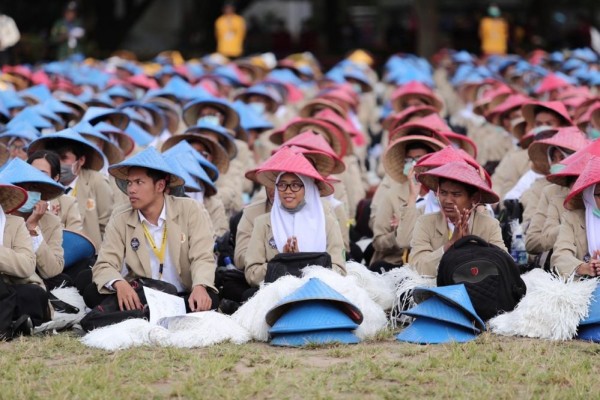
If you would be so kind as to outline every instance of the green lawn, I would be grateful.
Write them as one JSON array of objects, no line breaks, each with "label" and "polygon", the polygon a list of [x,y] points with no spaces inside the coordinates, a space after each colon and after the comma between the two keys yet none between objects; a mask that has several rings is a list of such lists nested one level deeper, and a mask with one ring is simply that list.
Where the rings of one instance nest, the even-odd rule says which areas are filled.
[{"label": "green lawn", "polygon": [[0,399],[71,399],[230,398],[234,399],[287,398],[407,398],[416,399],[425,397],[448,398],[540,398],[547,399],[598,398],[600,394],[600,346],[578,341],[560,343],[539,340],[506,338],[485,334],[472,343],[435,346],[421,346],[396,342],[391,335],[382,335],[380,340],[353,346],[316,347],[305,349],[276,348],[260,343],[241,345],[224,344],[202,349],[140,348],[111,353],[84,347],[75,337],[63,334],[53,337],[24,338],[8,343],[1,343],[0,369],[3,382]]}]

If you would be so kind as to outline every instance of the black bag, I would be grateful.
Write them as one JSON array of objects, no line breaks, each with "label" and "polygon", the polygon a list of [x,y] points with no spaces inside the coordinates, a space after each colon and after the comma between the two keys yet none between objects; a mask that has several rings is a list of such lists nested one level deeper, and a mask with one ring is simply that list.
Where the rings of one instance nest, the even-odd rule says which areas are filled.
[{"label": "black bag", "polygon": [[16,303],[17,297],[14,289],[0,278],[0,340],[4,339],[8,339],[12,337],[12,329],[14,313],[17,305]]},{"label": "black bag", "polygon": [[445,286],[464,283],[469,296],[478,315],[484,320],[488,320],[503,311],[507,312],[513,310],[526,292],[525,282],[521,279],[519,269],[510,255],[499,247],[489,243],[474,235],[470,235],[459,239],[443,256],[438,267],[437,286]]},{"label": "black bag", "polygon": [[80,322],[83,329],[88,332],[94,329],[118,323],[128,319],[142,318],[149,319],[149,311],[143,289],[144,286],[173,295],[177,295],[177,290],[175,286],[167,282],[148,278],[139,278],[130,282],[131,286],[136,292],[141,302],[145,307],[141,310],[120,310],[116,294],[107,296],[102,302],[91,310]]},{"label": "black bag", "polygon": [[292,275],[300,278],[302,269],[307,266],[316,265],[331,269],[332,265],[331,256],[326,252],[300,252],[298,253],[278,253],[273,259],[268,262],[265,279],[265,283],[270,283],[285,275]]}]

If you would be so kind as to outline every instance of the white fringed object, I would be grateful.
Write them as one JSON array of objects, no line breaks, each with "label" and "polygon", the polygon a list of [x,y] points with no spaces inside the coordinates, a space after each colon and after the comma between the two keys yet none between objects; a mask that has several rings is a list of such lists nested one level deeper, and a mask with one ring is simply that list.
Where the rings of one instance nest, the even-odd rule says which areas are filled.
[{"label": "white fringed object", "polygon": [[384,279],[394,285],[394,292],[395,294],[394,305],[390,313],[390,319],[393,328],[396,328],[398,322],[402,323],[411,322],[412,318],[400,315],[400,311],[409,309],[415,306],[412,294],[413,289],[417,287],[436,287],[436,280],[434,277],[422,276],[407,264],[402,267],[393,269],[383,274]]},{"label": "white fringed object", "polygon": [[534,270],[522,276],[527,286],[527,292],[514,310],[497,316],[489,321],[490,330],[494,333],[506,336],[520,336],[561,341],[572,339],[576,335],[579,321],[587,316],[592,294],[598,282],[594,279],[578,281],[571,279],[566,280],[547,273],[539,269]]},{"label": "white fringed object", "polygon": [[84,345],[109,351],[121,350],[127,348],[145,345],[150,343],[149,333],[153,328],[164,329],[164,328],[150,325],[148,321],[143,319],[130,319],[120,323],[96,329],[81,338],[81,341]]},{"label": "white fringed object", "polygon": [[394,282],[386,278],[381,274],[369,270],[368,268],[361,264],[353,261],[346,262],[346,268],[348,276],[355,276],[357,285],[366,290],[372,300],[373,300],[385,310],[389,310],[393,307],[395,298],[394,291]]},{"label": "white fringed object", "polygon": [[69,328],[80,321],[86,313],[86,306],[82,297],[74,287],[60,287],[51,291],[56,297],[68,304],[78,308],[79,312],[76,314],[72,314],[57,312],[53,312],[53,319],[34,328],[34,333],[37,334],[52,331],[57,331]]}]

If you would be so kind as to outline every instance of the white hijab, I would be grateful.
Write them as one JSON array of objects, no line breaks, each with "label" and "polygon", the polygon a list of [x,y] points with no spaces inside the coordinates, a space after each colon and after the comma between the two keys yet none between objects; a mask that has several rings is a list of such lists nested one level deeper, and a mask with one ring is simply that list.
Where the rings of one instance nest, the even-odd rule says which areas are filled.
[{"label": "white hijab", "polygon": [[6,216],[1,205],[0,206],[0,247],[5,245],[3,240],[4,236],[4,232],[6,223]]},{"label": "white hijab", "polygon": [[600,217],[596,216],[593,211],[597,207],[594,196],[594,193],[596,185],[593,185],[583,190],[583,197],[585,208],[586,227],[586,231],[588,246],[588,251],[591,258],[595,258],[593,254],[597,251],[600,251]]},{"label": "white hijab", "polygon": [[[326,236],[325,216],[317,187],[312,179],[302,175],[296,174],[303,183],[305,191],[305,204],[301,210],[294,213],[289,213],[282,204],[279,195],[279,191],[275,189],[274,203],[270,215],[272,229],[275,243],[279,252],[282,252],[289,238],[293,236],[297,237],[298,248],[300,252],[325,252],[327,247]],[[284,173],[280,173],[275,181],[278,183],[281,177]]]}]

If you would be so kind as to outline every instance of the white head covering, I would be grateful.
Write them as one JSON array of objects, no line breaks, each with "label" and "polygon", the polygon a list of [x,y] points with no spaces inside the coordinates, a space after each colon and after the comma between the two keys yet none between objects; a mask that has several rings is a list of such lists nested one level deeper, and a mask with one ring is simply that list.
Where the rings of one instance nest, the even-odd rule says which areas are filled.
[{"label": "white head covering", "polygon": [[193,199],[202,204],[204,203],[204,192],[202,191],[198,192],[186,192],[186,195]]},{"label": "white head covering", "polygon": [[[294,213],[287,211],[281,202],[278,189],[275,190],[274,203],[270,215],[272,229],[274,238],[278,251],[281,253],[289,238],[293,236],[297,237],[298,248],[300,252],[325,252],[327,248],[325,218],[323,208],[317,187],[312,179],[296,173],[296,175],[303,182],[305,191],[305,204],[302,209]],[[286,172],[282,172],[277,176],[276,183],[278,183],[281,177]]]},{"label": "white head covering", "polygon": [[583,197],[585,208],[586,227],[586,231],[588,246],[588,251],[591,258],[595,258],[594,255],[596,251],[600,251],[600,218],[594,214],[594,209],[597,208],[596,202],[594,197],[594,193],[596,185],[593,185],[583,190]]},{"label": "white head covering", "polygon": [[6,223],[6,216],[1,205],[0,206],[0,247],[2,247],[4,242],[3,240],[5,227]]},{"label": "white head covering", "polygon": [[440,206],[439,201],[435,192],[430,189],[424,197],[422,201],[418,202],[416,206],[419,209],[423,209],[423,214],[429,214],[441,211],[440,210]]}]

